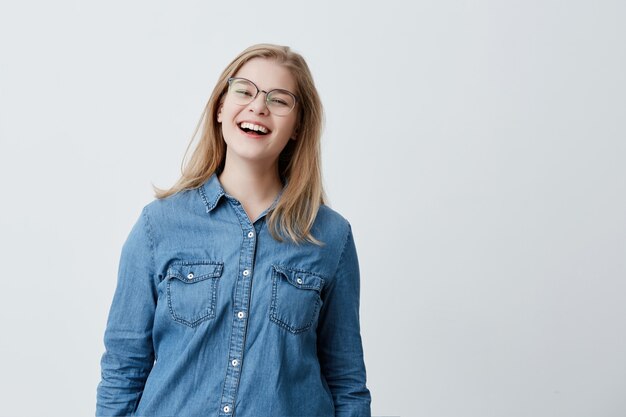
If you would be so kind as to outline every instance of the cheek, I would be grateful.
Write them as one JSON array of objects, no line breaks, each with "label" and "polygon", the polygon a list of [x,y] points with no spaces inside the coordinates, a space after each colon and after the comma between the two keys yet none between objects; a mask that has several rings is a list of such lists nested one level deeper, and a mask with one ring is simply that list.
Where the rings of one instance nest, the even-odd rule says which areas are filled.
[{"label": "cheek", "polygon": [[227,102],[222,103],[218,112],[218,118],[221,123],[226,122],[233,119],[240,110],[239,106],[233,106]]},{"label": "cheek", "polygon": [[284,130],[289,133],[290,137],[295,132],[296,128],[296,118],[291,118],[290,120],[286,120],[284,126]]}]

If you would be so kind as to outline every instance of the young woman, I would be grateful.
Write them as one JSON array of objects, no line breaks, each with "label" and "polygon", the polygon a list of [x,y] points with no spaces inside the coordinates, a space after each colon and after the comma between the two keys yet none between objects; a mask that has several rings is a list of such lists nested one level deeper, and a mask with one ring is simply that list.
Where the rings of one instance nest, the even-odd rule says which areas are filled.
[{"label": "young woman", "polygon": [[263,44],[247,48],[225,68],[210,98],[201,121],[201,138],[179,181],[170,190],[157,190],[157,199],[145,207],[122,248],[117,285],[104,337],[106,350],[101,360],[102,378],[97,391],[97,416],[235,416],[239,417],[334,416],[369,417],[371,413],[359,326],[359,265],[350,223],[325,204],[320,167],[321,103],[305,60],[287,47]]}]

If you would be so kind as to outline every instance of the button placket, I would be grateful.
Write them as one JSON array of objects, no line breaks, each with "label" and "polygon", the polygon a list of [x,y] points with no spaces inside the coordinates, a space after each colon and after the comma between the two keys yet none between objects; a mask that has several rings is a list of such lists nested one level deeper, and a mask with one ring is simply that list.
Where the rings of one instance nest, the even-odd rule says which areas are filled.
[{"label": "button placket", "polygon": [[241,206],[235,205],[234,210],[242,226],[243,238],[241,242],[238,269],[239,273],[235,283],[232,323],[232,329],[228,348],[229,360],[222,390],[220,416],[235,414],[235,405],[239,387],[245,349],[245,344],[248,320],[246,319],[250,308],[250,300],[252,288],[254,262],[255,258],[256,236],[258,232],[251,223],[247,215]]}]

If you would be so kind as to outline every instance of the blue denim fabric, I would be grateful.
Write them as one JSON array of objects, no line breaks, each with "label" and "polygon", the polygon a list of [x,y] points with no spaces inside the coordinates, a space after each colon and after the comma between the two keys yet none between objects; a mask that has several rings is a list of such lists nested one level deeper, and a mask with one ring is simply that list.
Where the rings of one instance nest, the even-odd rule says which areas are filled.
[{"label": "blue denim fabric", "polygon": [[370,393],[367,387],[359,321],[359,266],[351,227],[347,220],[325,205],[321,206],[312,230],[314,236],[326,244],[322,247],[307,243],[296,245],[288,241],[276,242],[269,233],[265,219],[267,209],[252,223],[238,201],[223,190],[214,174],[204,185],[146,205],[123,246],[117,284],[104,337],[106,350],[101,359],[102,378],[97,390],[97,416],[203,417],[208,416],[267,417],[320,416],[370,417]]}]

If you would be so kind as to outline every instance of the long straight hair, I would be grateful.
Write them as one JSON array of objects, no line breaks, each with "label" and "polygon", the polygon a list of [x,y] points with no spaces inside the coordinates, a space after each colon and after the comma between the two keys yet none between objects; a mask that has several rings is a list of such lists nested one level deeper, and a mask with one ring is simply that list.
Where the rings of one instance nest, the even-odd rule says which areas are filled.
[{"label": "long straight hair", "polygon": [[[296,125],[296,141],[290,139],[278,158],[279,177],[287,182],[282,194],[274,208],[268,212],[268,229],[275,240],[282,242],[286,238],[297,244],[306,241],[319,245],[324,245],[310,233],[320,207],[327,199],[322,183],[321,164],[321,138],[323,119],[323,108],[310,71],[303,57],[286,46],[267,44],[257,44],[248,48],[241,53],[228,65],[219,78],[199,121],[185,154],[181,168],[182,176],[170,189],[160,189],[153,186],[157,198],[162,199],[181,191],[200,187],[215,173],[220,174],[224,168],[226,153],[226,146],[220,125],[217,121],[217,111],[228,89],[228,78],[233,76],[245,63],[254,58],[263,58],[272,60],[288,69],[295,80],[298,99],[298,115]],[[199,141],[188,161],[186,157],[199,131],[201,132]]]}]

